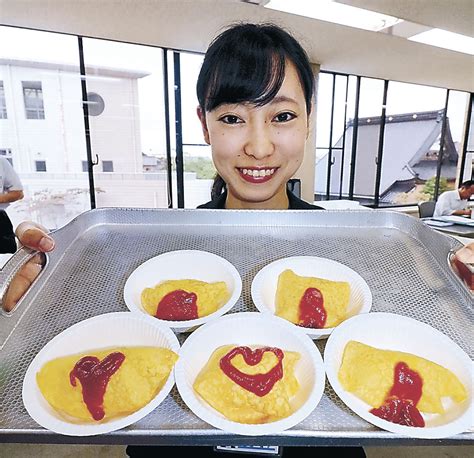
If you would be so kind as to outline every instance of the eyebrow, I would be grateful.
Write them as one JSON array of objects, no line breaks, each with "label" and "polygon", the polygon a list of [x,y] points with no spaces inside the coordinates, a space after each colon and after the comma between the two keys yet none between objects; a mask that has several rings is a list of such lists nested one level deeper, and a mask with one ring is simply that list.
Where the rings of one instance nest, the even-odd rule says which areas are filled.
[{"label": "eyebrow", "polygon": [[283,102],[288,102],[296,104],[298,104],[298,102],[294,99],[290,97],[282,95],[278,96],[277,96],[270,101],[269,104],[277,104]]}]

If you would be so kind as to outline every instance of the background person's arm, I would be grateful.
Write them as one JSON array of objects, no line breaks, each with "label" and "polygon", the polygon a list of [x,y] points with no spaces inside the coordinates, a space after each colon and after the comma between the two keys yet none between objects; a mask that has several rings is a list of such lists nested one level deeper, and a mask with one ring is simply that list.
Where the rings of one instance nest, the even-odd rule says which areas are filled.
[{"label": "background person's arm", "polygon": [[7,191],[6,193],[0,194],[0,203],[11,203],[19,200],[23,198],[24,194],[22,190],[16,190],[12,191]]},{"label": "background person's arm", "polygon": [[452,213],[452,215],[463,216],[470,216],[471,214],[471,210],[469,209],[464,209],[462,210],[457,210]]}]

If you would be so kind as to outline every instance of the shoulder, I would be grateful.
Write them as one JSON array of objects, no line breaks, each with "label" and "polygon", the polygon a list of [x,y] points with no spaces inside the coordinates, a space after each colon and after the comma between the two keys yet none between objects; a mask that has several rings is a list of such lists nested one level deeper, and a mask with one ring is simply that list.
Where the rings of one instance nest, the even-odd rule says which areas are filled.
[{"label": "shoulder", "polygon": [[457,191],[446,191],[440,195],[438,199],[438,202],[444,200],[448,200],[456,197]]},{"label": "shoulder", "polygon": [[292,210],[323,210],[323,208],[309,203],[297,197],[292,193],[288,191],[289,205],[289,209]]},{"label": "shoulder", "polygon": [[204,204],[198,206],[197,208],[200,209],[225,209],[226,193],[223,193],[218,197]]}]

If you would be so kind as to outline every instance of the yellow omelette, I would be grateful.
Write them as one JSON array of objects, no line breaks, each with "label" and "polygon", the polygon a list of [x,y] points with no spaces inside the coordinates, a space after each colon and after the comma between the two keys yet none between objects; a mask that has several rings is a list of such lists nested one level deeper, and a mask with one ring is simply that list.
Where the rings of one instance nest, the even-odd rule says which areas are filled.
[{"label": "yellow omelette", "polygon": [[[290,401],[299,389],[299,384],[294,374],[294,368],[301,355],[296,352],[284,351],[283,364],[283,378],[276,382],[270,392],[261,397],[247,390],[236,383],[223,372],[219,365],[221,358],[229,352],[236,345],[226,345],[215,350],[207,363],[198,374],[193,386],[194,390],[210,405],[229,419],[236,422],[250,424],[259,424],[272,422],[286,417],[294,413]],[[279,362],[274,353],[265,352],[257,365],[251,366],[246,363],[242,355],[236,355],[231,361],[235,368],[247,374],[263,374],[271,370]]]},{"label": "yellow omelette", "polygon": [[141,298],[142,305],[146,312],[153,316],[156,314],[158,305],[165,295],[173,291],[182,290],[191,293],[195,293],[197,297],[197,309],[198,317],[203,317],[215,312],[229,300],[230,296],[227,286],[225,282],[220,282],[208,283],[203,281],[190,279],[185,279],[181,280],[170,280],[162,282],[151,288],[146,288],[142,291]]},{"label": "yellow omelette", "polygon": [[57,358],[45,363],[36,375],[38,386],[43,396],[53,408],[72,422],[95,422],[84,401],[81,382],[77,379],[76,386],[71,385],[70,374],[79,360],[86,356],[95,356],[101,361],[111,353],[120,352],[124,354],[125,358],[119,368],[110,378],[105,390],[103,401],[104,421],[116,417],[128,415],[138,410],[150,402],[163,387],[179,355],[168,349],[156,347],[131,347],[100,350],[92,350],[84,353]]},{"label": "yellow omelette", "polygon": [[464,386],[452,372],[442,366],[421,357],[408,353],[375,348],[356,341],[349,341],[345,347],[341,366],[338,373],[338,377],[342,387],[375,408],[381,406],[385,400],[394,382],[394,367],[399,362],[403,362],[422,377],[422,395],[416,407],[420,411],[426,413],[444,413],[442,398],[449,397],[458,404],[467,398],[467,392]]},{"label": "yellow omelette", "polygon": [[347,318],[347,307],[349,303],[350,293],[350,284],[346,282],[328,280],[315,277],[306,277],[297,275],[291,270],[287,269],[279,275],[276,294],[276,315],[286,319],[292,323],[299,324],[299,316],[300,310],[299,306],[301,299],[308,288],[315,288],[319,290],[323,297],[324,305],[327,315],[326,322],[323,328],[328,328],[335,327]]}]

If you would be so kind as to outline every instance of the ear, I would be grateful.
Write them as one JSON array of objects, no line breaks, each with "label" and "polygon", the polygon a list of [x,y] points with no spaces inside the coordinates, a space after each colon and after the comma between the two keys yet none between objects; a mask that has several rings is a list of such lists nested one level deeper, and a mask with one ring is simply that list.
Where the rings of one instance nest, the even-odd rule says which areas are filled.
[{"label": "ear", "polygon": [[197,110],[197,115],[201,123],[201,125],[205,142],[210,145],[210,139],[209,132],[207,126],[206,117],[205,113],[200,106],[198,106],[196,112]]}]

